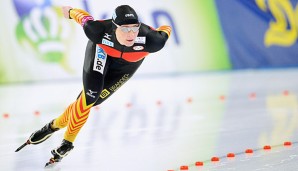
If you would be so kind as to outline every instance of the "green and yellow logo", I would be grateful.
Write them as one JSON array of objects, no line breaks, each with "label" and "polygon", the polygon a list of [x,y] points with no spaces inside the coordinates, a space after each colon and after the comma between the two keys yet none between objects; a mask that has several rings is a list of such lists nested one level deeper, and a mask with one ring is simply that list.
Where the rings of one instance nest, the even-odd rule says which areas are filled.
[{"label": "green and yellow logo", "polygon": [[30,12],[26,15],[22,16],[16,28],[16,37],[22,48],[33,53],[40,60],[45,63],[53,63],[60,64],[66,71],[70,72],[71,70],[67,63],[67,59],[69,50],[69,45],[73,38],[72,33],[74,28],[73,25],[64,18],[61,9],[56,7],[50,6],[42,8],[36,7],[30,10]]}]

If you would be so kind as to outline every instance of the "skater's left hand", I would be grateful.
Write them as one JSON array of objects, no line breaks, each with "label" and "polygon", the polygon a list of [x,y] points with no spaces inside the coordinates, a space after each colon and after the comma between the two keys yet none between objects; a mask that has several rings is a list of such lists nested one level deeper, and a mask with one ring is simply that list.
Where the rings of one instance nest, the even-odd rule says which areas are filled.
[{"label": "skater's left hand", "polygon": [[63,14],[65,18],[70,19],[71,19],[69,15],[69,10],[74,9],[70,6],[63,6],[62,9]]}]

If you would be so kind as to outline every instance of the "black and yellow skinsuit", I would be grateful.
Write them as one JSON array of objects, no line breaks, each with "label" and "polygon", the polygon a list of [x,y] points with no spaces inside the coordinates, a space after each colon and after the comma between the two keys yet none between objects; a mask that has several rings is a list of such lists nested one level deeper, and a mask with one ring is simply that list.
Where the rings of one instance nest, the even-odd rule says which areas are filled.
[{"label": "black and yellow skinsuit", "polygon": [[156,52],[163,48],[171,32],[171,26],[162,26],[157,29],[150,27],[143,23],[141,24],[138,35],[133,46],[129,47],[122,45],[117,41],[115,33],[116,26],[112,21],[112,19],[106,20],[94,20],[87,12],[80,9],[71,9],[69,13],[71,19],[73,19],[83,27],[85,33],[89,40],[86,48],[83,71],[83,89],[76,101],[69,105],[63,114],[54,120],[52,127],[55,128],[62,128],[67,127],[64,137],[64,139],[73,143],[80,130],[87,120],[92,107],[100,104],[115,92],[122,85],[133,76],[133,75],[148,54]]},{"label": "black and yellow skinsuit", "polygon": [[[123,5],[116,8],[115,12],[112,19],[94,21],[93,17],[83,10],[70,8],[69,12],[69,18],[73,19],[83,27],[85,33],[89,40],[86,49],[83,70],[83,88],[76,100],[71,104],[67,108],[62,114],[40,129],[31,134],[28,140],[15,151],[17,152],[29,144],[38,144],[43,142],[49,138],[55,131],[67,127],[61,145],[51,151],[53,156],[45,167],[50,167],[57,162],[59,162],[74,148],[73,144],[79,132],[87,120],[92,107],[100,104],[120,88],[124,83],[130,79],[142,63],[144,59],[148,54],[156,52],[163,48],[171,32],[171,26],[162,26],[156,29],[150,27],[143,23],[139,23],[137,15],[133,9],[127,5]],[[115,30],[123,24],[139,24],[138,34],[131,47],[122,45],[117,41]]]}]

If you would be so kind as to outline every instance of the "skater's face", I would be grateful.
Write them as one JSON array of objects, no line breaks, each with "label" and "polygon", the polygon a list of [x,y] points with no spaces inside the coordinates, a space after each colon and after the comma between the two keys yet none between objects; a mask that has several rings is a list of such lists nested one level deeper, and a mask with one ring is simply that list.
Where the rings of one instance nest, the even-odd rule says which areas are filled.
[{"label": "skater's face", "polygon": [[138,34],[139,33],[140,23],[136,24],[132,24],[122,25],[120,26],[114,23],[117,26],[116,31],[116,37],[118,41],[121,45],[124,45],[128,47],[134,46],[133,45]]}]

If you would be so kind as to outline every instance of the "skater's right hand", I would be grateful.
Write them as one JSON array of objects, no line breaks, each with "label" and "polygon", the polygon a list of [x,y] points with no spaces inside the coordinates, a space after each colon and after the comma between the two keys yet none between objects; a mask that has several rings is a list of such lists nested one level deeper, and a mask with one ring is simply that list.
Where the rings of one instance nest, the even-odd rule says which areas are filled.
[{"label": "skater's right hand", "polygon": [[70,19],[71,19],[70,16],[69,11],[74,8],[70,7],[72,6],[62,6],[62,11],[65,18]]}]

